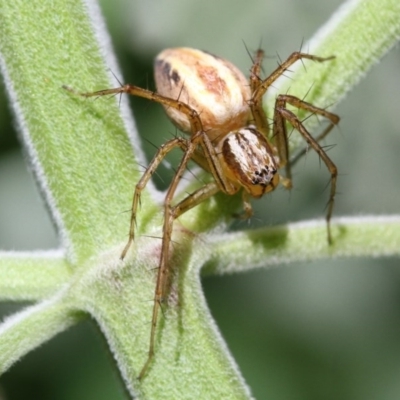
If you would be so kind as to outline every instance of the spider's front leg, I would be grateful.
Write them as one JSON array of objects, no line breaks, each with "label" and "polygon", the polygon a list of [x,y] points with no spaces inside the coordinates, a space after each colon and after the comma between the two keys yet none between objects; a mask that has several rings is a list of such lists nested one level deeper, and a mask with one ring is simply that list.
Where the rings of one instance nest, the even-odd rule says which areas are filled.
[{"label": "spider's front leg", "polygon": [[[273,135],[275,138],[281,166],[286,166],[287,178],[291,181],[290,163],[288,159],[288,142],[286,124],[286,120],[300,133],[309,146],[313,148],[325,164],[329,171],[331,176],[331,186],[327,209],[326,222],[327,220],[327,235],[328,243],[332,245],[332,237],[331,233],[330,222],[333,210],[337,179],[338,174],[336,165],[332,161],[327,154],[319,144],[318,141],[325,137],[331,130],[335,126],[339,123],[340,118],[336,115],[290,95],[279,95],[276,101],[275,106]],[[287,103],[299,109],[305,110],[313,114],[322,116],[328,119],[330,123],[326,129],[315,139],[307,130],[300,119],[291,111],[286,108]]]},{"label": "spider's front leg", "polygon": [[[149,350],[147,359],[139,375],[140,380],[145,376],[154,356],[155,350],[155,341],[159,309],[167,296],[170,270],[169,266],[170,254],[170,246],[172,241],[173,225],[175,220],[180,216],[222,190],[218,177],[214,176],[216,180],[205,185],[189,195],[177,204],[173,205],[174,198],[177,187],[185,171],[190,160],[195,159],[202,165],[213,172],[215,167],[220,172],[220,166],[217,159],[214,159],[215,155],[215,149],[209,154],[207,144],[209,140],[204,130],[193,134],[190,140],[185,141],[183,148],[185,152],[165,197],[164,206],[164,220],[161,252],[155,292]],[[204,158],[197,153],[198,146],[202,146],[207,156]]]},{"label": "spider's front leg", "polygon": [[168,153],[179,146],[183,150],[187,148],[187,140],[178,136],[177,138],[171,140],[160,146],[158,150],[153,159],[142,176],[138,183],[136,184],[132,202],[130,223],[129,234],[128,240],[122,252],[120,257],[122,260],[125,258],[128,251],[134,240],[135,235],[136,223],[136,219],[138,207],[140,203],[141,194],[148,182],[151,178],[160,164]]},{"label": "spider's front leg", "polygon": [[[330,226],[330,221],[332,214],[336,189],[337,173],[337,168],[318,143],[318,141],[322,140],[339,121],[339,117],[321,108],[316,107],[311,104],[289,95],[279,95],[276,101],[273,119],[273,131],[271,139],[273,142],[273,151],[277,156],[280,168],[285,167],[286,173],[284,177],[281,176],[281,183],[288,189],[292,188],[291,165],[289,161],[289,147],[286,126],[286,120],[301,134],[306,141],[319,155],[324,162],[331,174],[331,188],[326,219],[327,221],[327,230],[328,242],[332,244],[332,238]],[[261,132],[268,138],[268,125],[266,115],[263,109],[262,98],[271,85],[293,65],[297,60],[308,59],[313,61],[322,62],[332,60],[334,56],[324,58],[300,52],[294,52],[270,74],[267,78],[262,81],[252,77],[260,71],[259,64],[260,55],[258,54],[252,70],[251,82],[252,96],[249,104],[257,129]],[[286,108],[287,102],[295,107],[326,118],[330,121],[329,126],[315,139],[311,136],[297,116]],[[294,160],[297,161],[298,157]]]},{"label": "spider's front leg", "polygon": [[260,49],[258,49],[253,60],[253,62],[252,66],[250,70],[250,85],[251,93],[254,93],[257,88],[262,82],[263,81],[260,76],[261,74],[262,67],[262,63],[264,56],[264,51]]},{"label": "spider's front leg", "polygon": [[[250,84],[252,93],[251,99],[249,103],[254,120],[257,129],[267,137],[269,136],[269,128],[266,115],[263,106],[263,96],[276,80],[286,72],[296,62],[303,59],[307,59],[318,62],[323,62],[331,60],[335,58],[335,56],[325,57],[321,57],[305,53],[298,52],[294,52],[271,73],[266,79],[262,80],[259,79],[258,75],[260,71],[260,64],[263,53],[258,51],[256,55],[255,61],[251,70]],[[286,186],[290,187],[290,182],[288,182]]]}]

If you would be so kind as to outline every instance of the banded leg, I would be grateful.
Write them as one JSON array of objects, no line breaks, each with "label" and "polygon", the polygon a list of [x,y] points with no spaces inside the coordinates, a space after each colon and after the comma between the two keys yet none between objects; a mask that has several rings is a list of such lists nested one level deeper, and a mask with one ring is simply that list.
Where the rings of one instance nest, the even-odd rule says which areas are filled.
[{"label": "banded leg", "polygon": [[157,93],[129,84],[127,84],[116,88],[106,89],[93,92],[78,92],[69,87],[64,85],[63,88],[68,91],[83,97],[96,97],[121,94],[127,94],[144,98],[161,104],[167,107],[175,108],[177,110],[187,115],[191,119],[192,132],[197,132],[202,130],[202,125],[201,120],[197,112],[184,102],[163,96]]},{"label": "banded leg", "polygon": [[[327,208],[327,213],[326,217],[327,223],[327,233],[328,243],[332,245],[332,239],[330,225],[330,221],[333,209],[336,190],[337,174],[337,170],[336,166],[318,143],[318,139],[326,136],[333,127],[338,124],[339,120],[338,116],[323,109],[314,106],[293,96],[287,95],[279,95],[275,103],[274,124],[274,135],[276,142],[279,157],[281,161],[281,166],[286,165],[287,179],[291,180],[290,164],[288,161],[288,150],[286,120],[300,133],[309,146],[310,145],[323,161],[331,174],[331,188]],[[299,109],[303,109],[317,115],[321,115],[330,121],[328,128],[316,139],[310,134],[296,115],[285,107],[287,103]]]},{"label": "banded leg", "polygon": [[298,52],[294,52],[270,74],[267,78],[262,81],[260,81],[258,86],[254,88],[252,87],[252,97],[249,103],[250,108],[255,121],[255,125],[265,134],[268,133],[268,124],[265,113],[263,109],[263,96],[273,83],[282,75],[298,60],[307,59],[318,62],[323,62],[334,59],[334,56],[324,58],[305,53]]},{"label": "banded leg", "polygon": [[253,94],[262,81],[262,79],[260,78],[262,66],[262,62],[264,57],[264,51],[260,49],[256,52],[253,62],[253,64],[250,70],[250,83],[251,93]]},{"label": "banded leg", "polygon": [[148,356],[146,361],[138,377],[139,380],[143,379],[153,359],[155,351],[155,340],[157,328],[159,310],[163,302],[167,296],[170,271],[168,266],[170,245],[172,237],[173,225],[174,221],[181,215],[215,194],[221,190],[215,182],[211,182],[188,196],[176,205],[172,206],[169,201],[165,203],[164,213],[165,217],[164,221],[162,246],[160,262],[155,292],[150,336]]},{"label": "banded leg", "polygon": [[130,224],[128,241],[125,246],[121,254],[120,258],[124,259],[128,251],[134,240],[135,235],[137,210],[140,203],[141,194],[143,190],[155,172],[159,165],[163,160],[168,153],[174,149],[178,147],[185,150],[187,140],[180,137],[177,137],[160,146],[156,154],[139,181],[136,185],[133,197],[132,203]]}]

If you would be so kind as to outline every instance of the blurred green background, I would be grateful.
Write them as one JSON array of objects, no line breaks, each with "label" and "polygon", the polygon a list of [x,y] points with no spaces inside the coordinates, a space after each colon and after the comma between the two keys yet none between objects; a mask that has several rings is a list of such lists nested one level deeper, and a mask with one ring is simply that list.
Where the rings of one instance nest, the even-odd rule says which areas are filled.
[{"label": "blurred green background", "polygon": [[[400,399],[400,276],[399,259],[349,259],[297,264],[272,270],[204,279],[204,287],[211,311],[256,399],[293,400],[341,399],[345,400]],[[152,59],[165,47],[188,46],[204,49],[229,59],[247,73],[251,63],[244,45],[253,51],[261,44],[269,58],[265,62],[266,72],[275,67],[277,52],[283,59],[310,37],[342,2],[337,0],[322,3],[315,0],[235,0],[204,1],[184,0],[103,0],[101,4],[123,72],[122,81],[152,87]],[[340,128],[332,132],[326,143],[337,145],[328,153],[337,165],[340,173],[334,215],[399,214],[400,196],[399,174],[400,164],[400,142],[398,120],[400,108],[400,55],[398,46],[380,62],[335,110],[342,118]],[[88,320],[62,334],[27,356],[0,378],[0,399],[16,400],[23,399],[64,400],[128,398],[104,341],[94,323]],[[0,248],[6,250],[52,249],[59,245],[55,232],[31,175],[27,170],[2,85],[0,103]],[[235,223],[235,228],[242,229],[324,216],[328,193],[325,189],[330,176],[311,153],[296,166],[294,173],[294,189],[289,193],[282,189],[254,203],[255,215],[250,222]],[[131,98],[139,132],[156,145],[161,145],[175,129],[164,119],[161,107]],[[21,308],[22,304],[0,304],[0,317]],[[154,153],[154,147],[146,141],[144,147],[149,158]],[[82,89],[89,90],[101,88],[87,88],[82,81]]]}]

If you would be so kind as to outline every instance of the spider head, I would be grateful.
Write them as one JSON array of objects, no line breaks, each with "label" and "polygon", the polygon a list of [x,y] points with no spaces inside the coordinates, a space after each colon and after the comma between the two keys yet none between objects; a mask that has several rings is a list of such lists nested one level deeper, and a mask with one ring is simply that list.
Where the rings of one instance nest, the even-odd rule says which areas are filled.
[{"label": "spider head", "polygon": [[221,142],[221,148],[219,152],[219,156],[225,173],[235,186],[243,187],[252,196],[257,198],[275,189],[279,182],[279,176],[277,173],[278,166],[270,146],[264,136],[250,125],[228,135]]}]

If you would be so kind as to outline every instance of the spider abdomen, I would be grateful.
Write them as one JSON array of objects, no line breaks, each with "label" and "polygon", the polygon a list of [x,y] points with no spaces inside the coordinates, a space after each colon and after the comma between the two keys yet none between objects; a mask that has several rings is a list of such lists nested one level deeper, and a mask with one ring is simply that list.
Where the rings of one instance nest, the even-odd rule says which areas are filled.
[{"label": "spider abdomen", "polygon": [[[250,115],[250,110],[247,104],[251,96],[250,88],[245,77],[239,69],[228,61],[203,51],[189,48],[174,48],[165,50],[158,55],[155,61],[155,80],[158,93],[169,98],[178,99],[187,104],[200,115],[204,130],[211,140],[237,130],[246,125]],[[168,116],[179,129],[185,132],[191,133],[190,121],[187,115],[172,107],[164,107]]]}]

